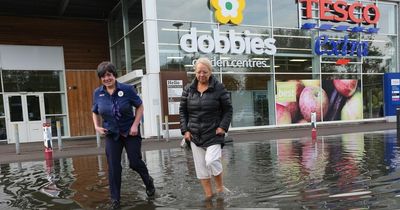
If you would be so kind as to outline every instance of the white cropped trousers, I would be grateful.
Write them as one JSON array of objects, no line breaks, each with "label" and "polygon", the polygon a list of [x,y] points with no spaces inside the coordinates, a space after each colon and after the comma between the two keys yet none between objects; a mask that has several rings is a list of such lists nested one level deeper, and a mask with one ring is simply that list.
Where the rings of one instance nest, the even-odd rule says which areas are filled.
[{"label": "white cropped trousers", "polygon": [[223,170],[221,160],[222,153],[221,150],[221,145],[219,144],[213,145],[206,148],[199,147],[197,146],[192,142],[191,143],[191,147],[195,166],[196,174],[198,179],[210,179],[212,175],[213,176],[216,176],[222,173]]}]

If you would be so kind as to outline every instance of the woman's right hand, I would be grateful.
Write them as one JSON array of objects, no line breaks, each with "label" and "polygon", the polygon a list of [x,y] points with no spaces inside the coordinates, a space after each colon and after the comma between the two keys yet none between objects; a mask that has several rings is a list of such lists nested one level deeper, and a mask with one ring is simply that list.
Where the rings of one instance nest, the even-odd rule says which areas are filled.
[{"label": "woman's right hand", "polygon": [[191,133],[188,131],[186,131],[184,135],[184,139],[190,141],[191,141]]},{"label": "woman's right hand", "polygon": [[107,133],[107,129],[106,129],[102,127],[95,127],[95,130],[99,133],[103,135],[105,135]]}]

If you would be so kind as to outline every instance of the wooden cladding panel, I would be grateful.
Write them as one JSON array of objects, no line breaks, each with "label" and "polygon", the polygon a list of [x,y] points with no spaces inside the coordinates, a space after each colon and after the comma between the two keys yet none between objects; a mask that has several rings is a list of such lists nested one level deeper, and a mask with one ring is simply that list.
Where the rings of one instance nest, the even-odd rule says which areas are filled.
[{"label": "wooden cladding panel", "polygon": [[92,96],[94,89],[98,87],[101,83],[97,76],[96,70],[90,71],[82,71],[66,70],[66,80],[68,92],[67,91],[68,98],[68,102],[70,125],[70,132],[71,136],[77,136],[94,135],[95,133],[94,127],[93,125],[91,108],[92,106]]},{"label": "wooden cladding panel", "polygon": [[60,19],[32,18],[20,17],[0,16],[0,44],[23,45],[58,46],[63,46],[64,50],[65,69],[96,69],[98,64],[102,61],[109,60],[108,38],[107,23],[104,21],[74,20]]}]

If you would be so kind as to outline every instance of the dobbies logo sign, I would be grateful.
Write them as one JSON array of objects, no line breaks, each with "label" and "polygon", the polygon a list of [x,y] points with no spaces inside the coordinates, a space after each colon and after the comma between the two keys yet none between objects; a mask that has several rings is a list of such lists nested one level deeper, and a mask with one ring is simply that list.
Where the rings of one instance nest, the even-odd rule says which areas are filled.
[{"label": "dobbies logo sign", "polygon": [[[267,38],[260,36],[257,34],[252,34],[249,30],[245,30],[242,32],[237,32],[233,29],[221,32],[218,28],[211,31],[198,30],[194,27],[190,27],[189,33],[182,35],[179,41],[180,48],[185,52],[190,53],[195,53],[199,52],[209,54],[215,53],[218,54],[238,54],[273,55],[276,53],[277,49],[275,45],[276,40],[273,38]],[[219,22],[224,24],[229,22],[237,25],[241,23],[243,19],[243,15],[242,12],[245,6],[245,0],[210,0],[211,4],[215,9],[215,16]],[[234,62],[233,66],[254,65],[258,67],[267,66],[266,64],[257,64],[257,62],[241,61],[238,63]],[[226,62],[218,61],[219,64],[224,64]]]},{"label": "dobbies logo sign", "polygon": [[210,0],[211,4],[215,10],[215,17],[219,23],[225,24],[229,22],[237,25],[241,23],[243,19],[243,15],[242,12],[245,7],[245,0]]}]

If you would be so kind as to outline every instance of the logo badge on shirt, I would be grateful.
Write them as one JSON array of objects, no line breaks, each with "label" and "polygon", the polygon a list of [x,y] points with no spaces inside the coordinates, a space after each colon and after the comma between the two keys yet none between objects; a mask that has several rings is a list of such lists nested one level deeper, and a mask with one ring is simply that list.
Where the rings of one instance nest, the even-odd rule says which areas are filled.
[{"label": "logo badge on shirt", "polygon": [[105,95],[103,94],[99,94],[99,97],[103,97]]},{"label": "logo badge on shirt", "polygon": [[123,91],[119,91],[118,94],[119,97],[122,97],[124,95]]}]

